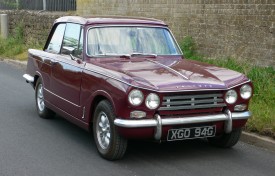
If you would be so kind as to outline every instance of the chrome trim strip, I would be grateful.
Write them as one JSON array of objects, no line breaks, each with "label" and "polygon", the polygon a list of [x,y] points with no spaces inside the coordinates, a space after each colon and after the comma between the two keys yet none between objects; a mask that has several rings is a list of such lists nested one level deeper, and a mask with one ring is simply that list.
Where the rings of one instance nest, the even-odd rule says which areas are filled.
[{"label": "chrome trim strip", "polygon": [[225,90],[228,90],[239,86],[245,84],[249,82],[252,82],[250,81],[252,80],[248,79],[249,80],[242,83],[237,84],[237,85],[232,86]]},{"label": "chrome trim strip", "polygon": [[224,124],[224,132],[226,133],[230,133],[232,130],[232,114],[230,110],[226,109],[225,114],[226,112],[227,119]]},{"label": "chrome trim strip", "polygon": [[224,103],[220,104],[209,104],[197,105],[193,105],[177,106],[171,106],[165,107],[161,107],[157,110],[164,111],[179,110],[193,109],[197,109],[212,108],[224,107],[227,105]]},{"label": "chrome trim strip", "polygon": [[179,51],[183,57],[184,59],[184,54],[181,49],[181,48],[178,43],[174,35],[170,29],[168,25],[167,25],[166,29],[167,27],[167,29],[170,33],[171,34],[173,39],[176,44]]},{"label": "chrome trim strip", "polygon": [[[224,121],[228,120],[228,118],[227,114],[220,113],[222,114],[208,115],[193,116],[187,117],[173,118],[169,118],[161,119],[161,123],[160,123],[162,126],[167,125],[179,125],[183,124],[202,123]],[[154,119],[143,119],[137,120],[119,119],[115,119],[114,122],[115,125],[120,127],[129,128],[133,128],[152,127],[157,127],[158,124],[158,120]],[[246,119],[251,118],[252,114],[249,110],[244,112],[233,112],[232,115],[232,120],[237,120]],[[159,118],[156,115],[157,119]]]},{"label": "chrome trim strip", "polygon": [[159,65],[175,73],[179,75],[185,79],[189,80],[189,78],[177,71],[168,66],[155,61],[149,59],[145,59],[148,61]]},{"label": "chrome trim strip", "polygon": [[25,78],[28,83],[33,83],[34,81],[34,77],[28,74],[24,74],[23,77],[24,78]]},{"label": "chrome trim strip", "polygon": [[[51,105],[52,106],[56,108],[69,116],[75,120],[78,120],[76,121],[86,124],[84,125],[88,125],[88,123],[84,121],[83,121],[76,117],[72,115],[60,108],[45,100],[45,101]],[[69,119],[67,118],[65,117],[65,119]]]},{"label": "chrome trim strip", "polygon": [[85,117],[85,107],[83,107],[83,112],[82,119],[86,118]]},{"label": "chrome trim strip", "polygon": [[43,89],[55,96],[73,105],[77,107],[82,107],[78,105],[73,103],[68,100],[66,100],[66,99],[62,97],[57,95],[49,90],[45,88]]},{"label": "chrome trim strip", "polygon": [[171,99],[176,100],[181,99],[196,98],[209,98],[218,97],[222,97],[223,94],[198,94],[194,95],[186,95],[170,96],[165,96],[164,95],[163,100]]}]

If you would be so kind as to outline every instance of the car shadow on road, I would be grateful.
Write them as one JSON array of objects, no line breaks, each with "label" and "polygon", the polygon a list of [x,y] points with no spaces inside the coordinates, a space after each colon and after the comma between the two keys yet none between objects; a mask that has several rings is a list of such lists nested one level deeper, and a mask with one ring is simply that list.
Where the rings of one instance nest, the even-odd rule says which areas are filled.
[{"label": "car shadow on road", "polygon": [[[153,141],[139,140],[129,140],[128,145],[127,151],[124,158],[116,162],[127,163],[131,160],[151,160],[160,160],[166,161],[173,160],[173,161],[185,159],[187,160],[194,159],[204,159],[206,160],[212,157],[232,157],[237,156],[238,150],[233,148],[231,149],[224,149],[215,147],[208,144],[207,140],[203,139],[199,139],[197,140],[190,140],[170,142],[166,142],[158,143]],[[52,122],[53,128],[54,128],[64,135],[73,140],[79,145],[90,151],[92,153],[97,153],[96,147],[94,141],[92,134],[80,128],[57,115]]]}]

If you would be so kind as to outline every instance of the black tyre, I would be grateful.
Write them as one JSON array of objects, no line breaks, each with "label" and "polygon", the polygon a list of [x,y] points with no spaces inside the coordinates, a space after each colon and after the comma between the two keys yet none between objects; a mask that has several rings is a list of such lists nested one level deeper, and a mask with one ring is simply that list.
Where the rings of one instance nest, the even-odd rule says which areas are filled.
[{"label": "black tyre", "polygon": [[46,119],[53,118],[55,114],[52,110],[48,109],[45,105],[44,98],[43,89],[43,85],[41,79],[39,78],[36,83],[35,92],[36,108],[39,116],[42,118]]},{"label": "black tyre", "polygon": [[99,102],[95,110],[94,116],[93,127],[93,132],[94,138],[99,154],[104,158],[110,160],[114,160],[121,159],[124,155],[126,151],[127,147],[127,139],[126,139],[119,135],[116,128],[114,124],[115,115],[113,111],[113,109],[111,105],[107,100],[102,100],[104,101]]},{"label": "black tyre", "polygon": [[231,133],[227,134],[224,134],[220,136],[216,137],[208,138],[209,143],[212,145],[219,147],[226,148],[230,148],[234,146],[239,141],[242,131],[242,129],[237,129],[233,130]]}]

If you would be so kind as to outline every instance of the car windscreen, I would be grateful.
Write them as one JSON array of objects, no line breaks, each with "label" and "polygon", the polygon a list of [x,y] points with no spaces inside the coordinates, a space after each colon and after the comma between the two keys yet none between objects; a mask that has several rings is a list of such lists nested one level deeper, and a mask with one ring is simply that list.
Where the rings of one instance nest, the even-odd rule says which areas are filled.
[{"label": "car windscreen", "polygon": [[171,34],[167,28],[154,27],[126,26],[111,26],[107,27],[100,27],[90,28],[88,32],[87,41],[87,53],[89,56],[110,55],[131,55],[134,53],[146,54],[163,55],[181,55],[181,53]]}]

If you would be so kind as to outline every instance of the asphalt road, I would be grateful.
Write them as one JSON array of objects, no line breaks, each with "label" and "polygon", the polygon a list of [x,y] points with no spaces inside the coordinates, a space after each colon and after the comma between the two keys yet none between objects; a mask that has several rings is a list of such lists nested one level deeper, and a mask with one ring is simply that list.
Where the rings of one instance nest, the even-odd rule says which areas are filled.
[{"label": "asphalt road", "polygon": [[119,161],[112,162],[102,159],[98,154],[92,138],[90,134],[58,116],[51,120],[46,120],[39,118],[35,111],[34,92],[30,85],[26,84],[22,76],[24,71],[0,61],[0,176],[80,176],[89,175],[93,176],[122,175],[154,176],[155,175],[207,176],[220,175],[224,176],[228,175],[239,176],[275,176],[275,153],[241,142],[240,142],[232,149],[220,149],[209,146],[206,141],[202,140],[187,141],[172,143],[166,143],[160,144],[142,141],[131,141],[124,159]]}]

